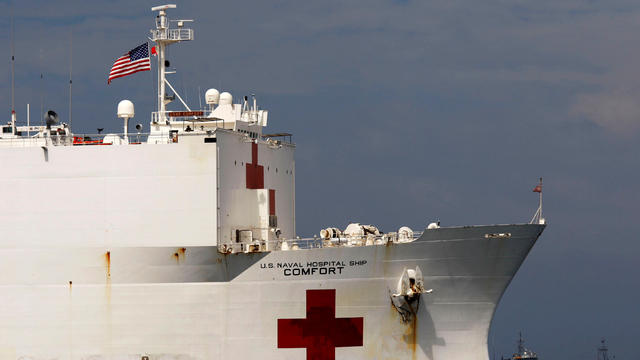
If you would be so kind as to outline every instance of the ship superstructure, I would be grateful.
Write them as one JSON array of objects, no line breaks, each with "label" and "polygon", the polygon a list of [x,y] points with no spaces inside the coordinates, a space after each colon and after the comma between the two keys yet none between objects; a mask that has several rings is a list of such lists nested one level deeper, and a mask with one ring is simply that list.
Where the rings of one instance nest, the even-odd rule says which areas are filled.
[{"label": "ship superstructure", "polygon": [[520,331],[519,338],[517,344],[517,352],[513,354],[512,358],[510,359],[515,360],[538,360],[538,357],[536,353],[531,350],[526,348],[524,345],[524,340],[522,336],[522,333]]},{"label": "ship superstructure", "polygon": [[342,229],[327,227],[315,238],[299,239],[295,227],[295,147],[287,133],[265,134],[269,112],[259,107],[254,96],[235,101],[231,94],[210,88],[205,95],[207,109],[168,110],[166,106],[178,97],[166,77],[165,48],[170,44],[193,39],[193,30],[184,27],[188,20],[169,21],[166,13],[176,5],[153,7],[158,14],[151,36],[158,49],[158,110],[152,114],[149,134],[129,133],[129,121],[136,117],[132,101],[123,100],[116,110],[124,125],[123,134],[76,135],[50,111],[45,126],[4,126],[0,140],[0,218],[3,224],[0,228],[0,359],[380,359],[488,359],[487,342],[490,321],[504,290],[545,227],[541,214],[530,224],[445,227],[436,222],[417,232],[405,226],[383,232],[371,225],[353,223]]},{"label": "ship superstructure", "polygon": [[[602,337],[600,344],[597,349],[597,360],[610,360],[608,347],[606,344],[606,339]],[[611,358],[615,359],[615,355]]]}]

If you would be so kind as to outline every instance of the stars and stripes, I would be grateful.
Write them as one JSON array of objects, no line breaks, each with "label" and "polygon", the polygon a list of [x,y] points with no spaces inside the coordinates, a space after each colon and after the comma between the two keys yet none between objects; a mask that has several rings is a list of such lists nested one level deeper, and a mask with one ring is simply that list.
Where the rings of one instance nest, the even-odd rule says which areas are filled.
[{"label": "stars and stripes", "polygon": [[126,53],[115,61],[109,74],[108,83],[113,79],[126,76],[141,71],[148,71],[151,69],[150,64],[150,60],[148,48],[148,44],[144,43]]}]

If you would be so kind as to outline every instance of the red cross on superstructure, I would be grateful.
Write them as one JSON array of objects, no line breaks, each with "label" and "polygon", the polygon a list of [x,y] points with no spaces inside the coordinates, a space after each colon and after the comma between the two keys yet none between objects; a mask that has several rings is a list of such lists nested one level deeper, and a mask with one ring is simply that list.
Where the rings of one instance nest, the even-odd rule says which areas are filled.
[{"label": "red cross on superstructure", "polygon": [[[246,163],[246,189],[264,189],[264,166],[258,164],[258,144],[253,141],[251,145],[252,159],[251,163]],[[275,189],[269,189],[268,196],[269,211],[269,215],[276,215]]]},{"label": "red cross on superstructure", "polygon": [[252,162],[246,164],[246,189],[264,189],[264,168],[262,165],[258,165],[258,147],[257,143],[253,142],[252,145]]},{"label": "red cross on superstructure", "polygon": [[306,319],[278,319],[278,348],[306,348],[306,360],[335,360],[335,347],[363,346],[363,317],[349,318],[335,318],[335,289],[329,290],[306,290]]}]

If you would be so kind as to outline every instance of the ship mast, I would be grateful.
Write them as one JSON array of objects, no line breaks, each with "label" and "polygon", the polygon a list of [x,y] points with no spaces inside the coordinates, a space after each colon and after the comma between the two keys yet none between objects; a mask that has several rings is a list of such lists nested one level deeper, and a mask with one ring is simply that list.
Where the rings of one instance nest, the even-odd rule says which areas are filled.
[{"label": "ship mast", "polygon": [[14,100],[15,98],[15,73],[14,69],[15,61],[14,26],[14,20],[13,9],[12,7],[11,16],[11,115],[12,135],[16,135],[16,116]]},{"label": "ship mast", "polygon": [[156,43],[156,48],[158,61],[157,112],[158,117],[156,119],[160,122],[164,122],[167,120],[166,113],[166,105],[172,100],[167,97],[165,92],[167,83],[166,76],[166,49],[168,45],[178,42],[183,41],[193,40],[193,30],[183,28],[184,22],[188,22],[193,20],[178,20],[178,28],[171,29],[169,25],[169,19],[167,18],[166,9],[176,9],[176,4],[168,4],[154,7],[150,10],[159,12],[156,18],[156,29],[151,31],[151,40]]},{"label": "ship mast", "polygon": [[519,332],[518,349],[518,354],[524,354],[525,349],[524,345],[524,341],[522,336],[522,332]]},{"label": "ship mast", "polygon": [[72,29],[70,33],[69,64],[69,116],[68,114],[69,120],[69,129],[72,129],[72,66],[73,46],[73,42],[72,44],[73,36],[73,31]]},{"label": "ship mast", "polygon": [[601,340],[601,344],[598,348],[597,356],[597,360],[609,360],[608,353],[608,348],[605,342],[605,340],[603,337]]}]

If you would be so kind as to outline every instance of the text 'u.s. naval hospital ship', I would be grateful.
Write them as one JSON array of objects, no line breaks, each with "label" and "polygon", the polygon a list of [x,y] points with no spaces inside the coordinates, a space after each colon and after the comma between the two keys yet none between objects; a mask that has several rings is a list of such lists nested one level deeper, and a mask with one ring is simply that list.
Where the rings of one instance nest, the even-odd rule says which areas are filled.
[{"label": "text 'u.s. naval hospital ship'", "polygon": [[[268,112],[258,108],[254,96],[235,103],[231,94],[211,89],[206,92],[206,110],[168,111],[166,106],[177,94],[167,96],[165,53],[167,45],[193,39],[193,30],[184,27],[186,20],[170,22],[165,13],[176,5],[153,7],[158,14],[150,37],[158,60],[158,110],[152,114],[149,134],[127,133],[128,121],[135,115],[132,102],[125,100],[118,104],[118,116],[124,120],[124,134],[76,135],[49,110],[46,126],[17,126],[15,110],[8,125],[2,126],[0,149],[0,359],[164,359],[381,359],[488,360],[487,339],[491,320],[500,297],[546,225],[539,211],[530,224],[444,227],[435,222],[419,233],[402,226],[398,231],[382,233],[372,225],[349,224],[345,230],[326,228],[314,239],[299,239],[295,230],[295,146],[285,134],[264,134]],[[147,47],[125,54],[122,67],[114,63],[113,78],[139,69],[135,55],[150,61]]]}]

